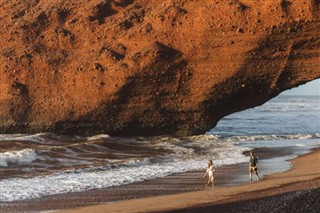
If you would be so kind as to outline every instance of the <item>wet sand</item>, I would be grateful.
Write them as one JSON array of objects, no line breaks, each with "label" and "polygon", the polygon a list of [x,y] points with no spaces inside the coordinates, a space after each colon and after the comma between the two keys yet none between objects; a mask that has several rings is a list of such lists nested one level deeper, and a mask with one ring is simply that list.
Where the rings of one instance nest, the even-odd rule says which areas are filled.
[{"label": "wet sand", "polygon": [[[296,163],[293,169],[287,172],[273,175],[269,177],[264,177],[264,180],[247,184],[248,182],[248,172],[247,163],[228,166],[216,169],[216,186],[208,188],[202,178],[204,171],[200,171],[188,172],[136,183],[111,188],[97,189],[79,193],[68,193],[24,201],[16,202],[0,203],[0,212],[31,212],[48,211],[70,209],[64,211],[69,212],[134,212],[169,211],[195,212],[199,210],[206,212],[211,212],[213,208],[228,208],[222,205],[234,205],[239,206],[239,201],[245,210],[247,202],[250,207],[251,200],[258,199],[262,199],[263,201],[271,196],[280,196],[284,193],[294,193],[298,191],[301,195],[306,190],[317,190],[310,195],[316,194],[320,187],[320,169],[318,163],[320,160],[320,151],[318,150],[310,154],[298,158],[295,162],[305,161],[304,159],[308,156],[307,171],[300,171],[301,164]],[[272,149],[260,149],[259,152],[264,159],[268,159],[289,154],[292,150],[277,148],[276,152]],[[312,160],[318,161],[313,164],[313,169],[309,167]]]}]

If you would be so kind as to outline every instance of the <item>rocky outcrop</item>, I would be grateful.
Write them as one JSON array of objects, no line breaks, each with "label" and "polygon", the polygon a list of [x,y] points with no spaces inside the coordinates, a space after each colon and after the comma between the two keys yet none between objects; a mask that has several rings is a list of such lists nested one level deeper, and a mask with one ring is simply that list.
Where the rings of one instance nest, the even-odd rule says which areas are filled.
[{"label": "rocky outcrop", "polygon": [[221,118],[231,113],[260,105],[284,91],[320,77],[320,22],[319,1],[313,0],[292,1],[286,0],[239,0],[222,1],[216,0],[195,1],[191,0],[102,0],[80,1],[0,0],[0,24],[1,28],[0,63],[0,133],[16,133],[51,132],[83,135],[105,133],[112,135],[151,135],[168,134],[181,135],[200,134],[214,127]]}]

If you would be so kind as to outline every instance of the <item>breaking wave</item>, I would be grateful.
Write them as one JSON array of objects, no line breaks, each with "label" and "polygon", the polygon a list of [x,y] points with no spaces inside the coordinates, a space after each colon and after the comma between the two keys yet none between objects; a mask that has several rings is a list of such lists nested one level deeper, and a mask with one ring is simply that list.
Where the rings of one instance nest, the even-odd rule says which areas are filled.
[{"label": "breaking wave", "polygon": [[30,163],[38,159],[41,159],[34,150],[30,149],[23,149],[25,150],[14,151],[10,151],[2,153],[0,153],[0,167],[6,167],[11,163],[20,163],[18,164]]}]

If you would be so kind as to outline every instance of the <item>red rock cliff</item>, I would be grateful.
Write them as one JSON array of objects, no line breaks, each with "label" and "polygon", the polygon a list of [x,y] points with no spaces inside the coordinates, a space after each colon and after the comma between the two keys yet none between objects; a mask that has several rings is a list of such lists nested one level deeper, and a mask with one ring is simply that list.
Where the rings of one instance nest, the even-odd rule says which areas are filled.
[{"label": "red rock cliff", "polygon": [[231,113],[262,104],[283,91],[320,77],[320,16],[318,0],[184,0],[100,0],[78,1],[71,0],[57,1],[33,0],[0,0],[0,73],[1,77],[0,100],[0,133],[27,133],[48,131],[67,134],[95,134],[104,132],[113,135],[148,135],[167,134],[186,135],[203,133],[213,127],[223,117]]}]

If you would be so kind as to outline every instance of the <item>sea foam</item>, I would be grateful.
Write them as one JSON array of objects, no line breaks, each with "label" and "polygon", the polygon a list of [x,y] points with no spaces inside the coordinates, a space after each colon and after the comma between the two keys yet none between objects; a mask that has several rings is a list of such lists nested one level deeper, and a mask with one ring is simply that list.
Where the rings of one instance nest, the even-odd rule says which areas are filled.
[{"label": "sea foam", "polygon": [[212,156],[205,156],[192,159],[171,158],[171,160],[152,162],[147,158],[136,160],[123,164],[117,168],[105,167],[82,169],[66,171],[44,176],[39,176],[27,179],[21,178],[13,178],[1,180],[0,183],[1,192],[0,197],[0,202],[5,202],[29,199],[50,195],[72,192],[78,192],[98,188],[102,188],[116,186],[142,181],[159,177],[163,177],[171,174],[195,170],[205,170],[206,164],[208,159],[213,159],[215,167],[225,165],[238,163],[247,161],[245,156],[241,154],[247,148],[239,147],[234,147],[231,150],[229,146],[228,149],[219,148],[220,155]]}]

